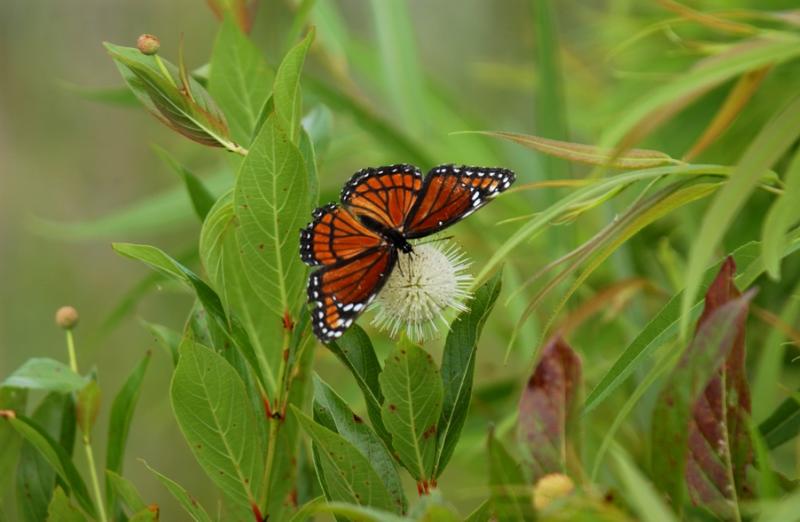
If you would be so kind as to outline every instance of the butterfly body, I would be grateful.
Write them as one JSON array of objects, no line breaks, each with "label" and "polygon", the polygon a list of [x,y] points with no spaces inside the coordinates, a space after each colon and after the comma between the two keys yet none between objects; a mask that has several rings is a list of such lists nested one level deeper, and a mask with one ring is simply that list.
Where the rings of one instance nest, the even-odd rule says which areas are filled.
[{"label": "butterfly body", "polygon": [[516,176],[508,169],[445,165],[435,167],[423,178],[419,169],[410,165],[401,164],[360,170],[345,184],[341,194],[341,205],[331,204],[315,209],[311,223],[301,231],[300,246],[301,259],[307,264],[322,267],[310,274],[307,291],[309,302],[313,304],[312,324],[315,335],[324,343],[340,336],[374,299],[390,275],[400,254],[407,255],[413,253],[412,240],[435,234],[475,211],[512,184]]}]

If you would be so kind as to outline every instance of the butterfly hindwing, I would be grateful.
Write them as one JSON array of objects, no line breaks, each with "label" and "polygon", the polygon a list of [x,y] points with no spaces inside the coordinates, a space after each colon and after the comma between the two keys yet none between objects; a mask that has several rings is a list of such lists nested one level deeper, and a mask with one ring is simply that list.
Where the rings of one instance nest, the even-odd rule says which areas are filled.
[{"label": "butterfly hindwing", "polygon": [[515,180],[514,173],[508,169],[449,165],[442,165],[431,170],[426,177],[421,191],[413,208],[409,212],[404,227],[406,238],[419,238],[435,233],[460,220],[483,206],[494,197],[508,188]]},{"label": "butterfly hindwing", "polygon": [[366,251],[355,258],[345,260],[319,269],[309,276],[308,299],[313,304],[312,317],[312,325],[315,335],[325,343],[340,336],[364,310],[369,305],[388,279],[397,258],[397,251],[389,245],[383,245]]},{"label": "butterfly hindwing", "polygon": [[416,202],[420,190],[423,184],[421,173],[418,168],[411,165],[399,164],[384,167],[363,169],[355,174],[345,185],[341,194],[341,201],[350,211],[358,216],[366,216],[379,223],[389,229],[401,229],[409,212]]},{"label": "butterfly hindwing", "polygon": [[312,221],[305,229],[301,230],[300,247],[301,258],[308,265],[329,265],[358,256],[368,249],[381,245],[383,241],[381,237],[367,228],[355,217],[342,207],[332,204],[314,210]]}]

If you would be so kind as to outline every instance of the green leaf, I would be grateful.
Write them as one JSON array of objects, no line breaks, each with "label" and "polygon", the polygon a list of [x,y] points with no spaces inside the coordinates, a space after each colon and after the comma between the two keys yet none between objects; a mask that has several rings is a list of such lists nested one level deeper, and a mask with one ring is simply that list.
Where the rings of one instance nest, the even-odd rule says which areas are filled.
[{"label": "green leaf", "polygon": [[386,359],[383,372],[379,376],[380,387],[385,397],[382,408],[382,416],[385,426],[392,435],[392,445],[400,460],[418,482],[426,483],[432,476],[435,455],[437,425],[442,408],[443,390],[441,376],[431,355],[417,346],[410,344],[396,346]]},{"label": "green leaf", "polygon": [[133,512],[138,512],[147,508],[147,504],[142,498],[135,485],[127,479],[116,473],[106,468],[106,479],[107,497],[119,497],[124,505]]},{"label": "green leaf", "polygon": [[[678,365],[666,380],[653,412],[652,437],[652,457],[653,475],[661,489],[669,494],[675,505],[682,506],[685,493],[686,458],[689,440],[689,427],[694,405],[733,347],[737,336],[737,326],[746,313],[752,293],[748,293],[716,309],[700,326],[691,344],[685,351]],[[735,509],[727,501],[725,507]]]},{"label": "green leaf", "polygon": [[477,508],[464,519],[465,522],[486,522],[491,519],[492,512],[493,508],[491,501],[491,499],[487,499],[480,504]]},{"label": "green leaf", "polygon": [[295,143],[297,139],[302,113],[302,97],[300,87],[300,78],[307,53],[314,38],[315,31],[312,25],[307,35],[286,54],[276,73],[273,93],[275,114],[282,128],[288,135],[291,141]]},{"label": "green leaf", "polygon": [[392,457],[384,444],[371,428],[359,417],[355,415],[342,398],[333,391],[330,386],[319,378],[315,376],[314,383],[314,409],[315,419],[319,412],[327,417],[334,426],[326,426],[339,434],[364,456],[383,483],[394,504],[392,510],[399,514],[404,513],[407,505],[400,479]]},{"label": "green leaf", "polygon": [[157,506],[152,507],[154,508],[147,507],[133,514],[129,520],[129,522],[142,522],[159,521],[159,511]]},{"label": "green leaf", "polygon": [[84,522],[87,520],[80,511],[71,504],[68,497],[60,487],[56,487],[52,499],[47,510],[47,522]]},{"label": "green leaf", "polygon": [[784,400],[768,418],[759,425],[759,430],[765,442],[770,449],[774,449],[787,442],[795,438],[800,432],[800,402],[797,394]]},{"label": "green leaf", "polygon": [[541,352],[541,357],[523,392],[519,405],[518,425],[520,438],[530,458],[533,481],[537,481],[545,475],[553,473],[565,473],[567,469],[567,455],[571,453],[579,455],[575,414],[582,380],[581,361],[577,353],[560,337],[556,336],[548,342]]},{"label": "green leaf", "polygon": [[260,108],[269,95],[274,75],[261,52],[234,22],[231,16],[225,16],[218,33],[213,47],[210,64],[211,70],[208,85],[209,91],[226,115],[234,141],[248,145],[253,136]]},{"label": "green leaf", "polygon": [[174,413],[183,434],[196,458],[213,482],[236,504],[249,509],[256,504],[256,493],[259,489],[264,458],[263,451],[253,434],[257,433],[256,418],[241,378],[225,359],[208,348],[192,343],[184,343],[181,347],[179,362],[173,376],[170,393]]},{"label": "green leaf", "polygon": [[160,324],[149,322],[141,319],[140,322],[153,336],[156,343],[164,349],[173,362],[173,366],[177,365],[179,357],[178,350],[182,337],[182,334],[170,328]]},{"label": "green leaf", "polygon": [[350,371],[362,392],[367,406],[367,412],[374,429],[388,447],[391,447],[391,436],[384,425],[381,411],[384,400],[379,381],[382,370],[373,346],[367,334],[355,323],[347,330],[343,336],[335,341],[325,345]]},{"label": "green leaf", "polygon": [[762,230],[762,240],[764,261],[769,275],[776,280],[780,278],[780,266],[781,254],[788,241],[788,230],[800,220],[800,207],[796,203],[800,198],[800,150],[794,156],[786,170],[783,191],[769,209],[763,223]]},{"label": "green leaf", "polygon": [[[20,447],[23,442],[22,439],[13,427],[0,419],[0,448],[4,448],[0,453],[0,491],[6,491],[7,484],[14,475],[14,469],[17,464]],[[28,395],[27,389],[0,387],[0,410],[7,410],[12,411],[17,415],[24,414]],[[0,496],[0,513],[2,510],[2,496]]]},{"label": "green leaf", "polygon": [[288,522],[304,522],[313,516],[321,506],[325,504],[325,497],[320,496],[302,504],[299,508],[288,520]]},{"label": "green leaf", "polygon": [[212,522],[211,518],[199,502],[187,492],[184,488],[174,481],[149,466],[146,462],[142,461],[148,470],[152,472],[180,504],[195,522]]},{"label": "green leaf", "polygon": [[456,446],[468,412],[472,391],[475,362],[478,342],[484,325],[502,288],[502,271],[499,272],[477,290],[467,307],[467,311],[460,314],[451,325],[443,351],[441,372],[443,387],[443,400],[442,411],[437,430],[437,452],[433,475],[434,479],[441,475],[450,459]]},{"label": "green leaf", "polygon": [[614,450],[614,455],[618,475],[627,494],[626,498],[630,501],[635,512],[644,520],[655,522],[677,522],[678,518],[674,515],[664,503],[660,494],[656,491],[648,480],[635,466],[628,456],[620,450]]},{"label": "green leaf", "polygon": [[488,439],[489,483],[494,515],[498,520],[509,521],[526,521],[535,519],[533,511],[531,495],[531,488],[519,464],[509,453],[503,444],[495,437],[494,430],[490,430]]},{"label": "green leaf", "polygon": [[84,482],[64,448],[33,421],[23,416],[6,419],[25,440],[35,447],[66,484],[75,496],[82,509],[92,516],[95,516],[95,509]]},{"label": "green leaf", "polygon": [[[244,271],[252,287],[251,292],[258,296],[273,316],[260,319],[278,328],[285,314],[296,310],[305,284],[305,269],[298,257],[300,236],[297,232],[307,221],[310,211],[307,174],[301,154],[278,126],[274,117],[270,117],[265,123],[240,169],[234,192],[234,208],[239,224],[236,235],[241,252]],[[270,338],[280,337],[272,334]]]},{"label": "green leaf", "polygon": [[88,383],[76,394],[76,414],[77,424],[84,438],[90,438],[92,428],[99,412],[101,395],[99,387],[96,380],[90,379]]},{"label": "green leaf", "polygon": [[412,522],[411,518],[402,517],[390,512],[351,503],[339,502],[328,502],[318,505],[315,511],[321,513],[330,513],[337,517],[337,520],[351,520],[355,522]]},{"label": "green leaf", "polygon": [[[107,474],[106,502],[113,513],[115,503],[114,488],[112,488],[110,479],[122,473],[126,446],[132,419],[140,394],[145,373],[152,355],[148,351],[130,374],[123,385],[117,393],[112,404],[109,421],[105,466]],[[137,508],[128,504],[129,507],[135,511]]]},{"label": "green leaf", "polygon": [[68,393],[77,391],[84,387],[87,383],[86,379],[72,371],[67,365],[53,359],[45,358],[30,358],[2,383],[2,387],[9,387],[50,391],[62,393]]},{"label": "green leaf", "polygon": [[679,161],[662,152],[642,149],[630,149],[615,157],[613,149],[557,140],[536,136],[500,131],[481,131],[476,133],[501,138],[521,145],[547,155],[578,163],[622,169],[642,169],[680,163]]},{"label": "green leaf", "polygon": [[364,455],[342,436],[318,424],[292,405],[291,410],[305,432],[312,440],[319,453],[322,467],[331,501],[343,501],[353,504],[368,506],[396,512],[397,506],[383,482]]},{"label": "green leaf", "polygon": [[206,90],[196,81],[170,63],[156,55],[152,56],[145,55],[135,48],[117,46],[106,42],[104,45],[115,62],[123,78],[145,108],[163,123],[177,132],[194,141],[207,146],[223,147],[238,152],[242,150],[230,139],[227,123],[224,116]]},{"label": "green leaf", "polygon": [[[17,510],[23,520],[37,522],[46,519],[48,509],[56,483],[56,473],[46,460],[32,444],[25,442],[20,450],[16,476]],[[62,432],[74,426],[65,425],[65,416],[74,416],[72,400],[70,396],[62,393],[51,392],[41,401],[31,418],[54,439],[62,439]]]},{"label": "green leaf", "polygon": [[216,199],[209,189],[206,187],[202,181],[179,162],[168,152],[164,149],[158,146],[153,146],[156,153],[170,168],[174,172],[180,177],[190,198],[193,209],[202,222],[213,205]]},{"label": "green leaf", "polygon": [[[758,135],[744,153],[729,180],[713,199],[703,218],[690,250],[686,270],[686,286],[682,297],[680,326],[681,338],[685,337],[690,322],[689,311],[700,290],[704,270],[725,233],[756,186],[764,172],[770,168],[794,142],[800,133],[800,96],[762,128]],[[775,252],[771,252],[773,265]]]}]

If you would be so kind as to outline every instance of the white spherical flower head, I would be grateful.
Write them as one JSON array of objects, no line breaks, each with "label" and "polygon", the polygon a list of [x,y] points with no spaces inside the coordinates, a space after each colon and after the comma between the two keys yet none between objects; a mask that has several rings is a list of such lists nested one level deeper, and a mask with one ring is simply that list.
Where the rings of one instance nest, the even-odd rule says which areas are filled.
[{"label": "white spherical flower head", "polygon": [[428,243],[415,246],[413,252],[409,254],[400,253],[397,264],[375,302],[377,312],[372,323],[382,329],[388,330],[391,336],[396,336],[403,328],[411,340],[417,343],[432,337],[438,332],[437,322],[447,326],[446,311],[451,310],[462,311],[466,310],[465,302],[469,295],[467,291],[473,277],[465,271],[469,265],[465,257],[458,248],[451,244],[447,246],[440,243]]}]

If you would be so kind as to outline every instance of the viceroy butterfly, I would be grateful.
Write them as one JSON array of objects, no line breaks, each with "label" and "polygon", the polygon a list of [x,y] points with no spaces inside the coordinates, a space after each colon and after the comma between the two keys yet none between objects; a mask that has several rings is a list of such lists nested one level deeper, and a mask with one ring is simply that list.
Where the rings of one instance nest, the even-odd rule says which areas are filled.
[{"label": "viceroy butterfly", "polygon": [[400,254],[411,254],[414,248],[409,241],[436,233],[462,219],[483,206],[495,196],[509,188],[516,178],[509,169],[447,165],[435,167],[423,178],[419,169],[411,165],[399,164],[385,167],[361,169],[345,184],[341,193],[341,205],[329,204],[314,210],[312,222],[300,233],[300,255],[305,264],[322,267],[310,274],[307,289],[309,303],[313,303],[312,324],[314,333],[324,343],[341,336],[344,332],[372,301],[384,285],[392,271]]}]

